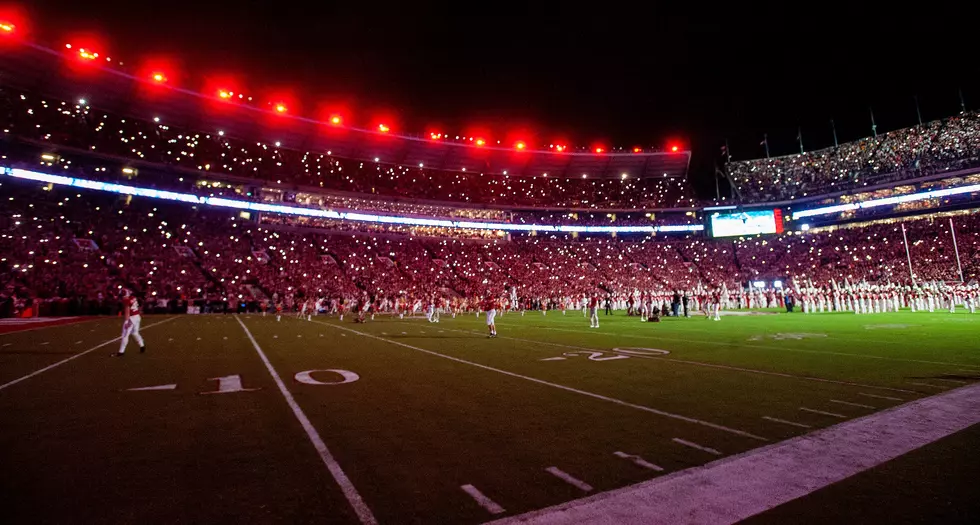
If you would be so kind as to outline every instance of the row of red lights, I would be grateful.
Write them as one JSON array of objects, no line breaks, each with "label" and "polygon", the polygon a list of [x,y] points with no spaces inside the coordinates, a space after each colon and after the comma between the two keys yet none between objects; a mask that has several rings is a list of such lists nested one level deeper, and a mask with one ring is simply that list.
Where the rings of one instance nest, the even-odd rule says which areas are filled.
[{"label": "row of red lights", "polygon": [[[95,61],[100,58],[100,53],[88,48],[75,48],[70,43],[65,45],[65,48],[75,53],[80,60],[87,62]],[[154,70],[148,74],[148,81],[158,84],[167,84],[169,80],[167,73],[161,70]],[[0,20],[0,34],[11,35],[17,32],[17,25],[13,22]],[[235,97],[235,92],[225,89],[217,89],[216,94],[217,98],[224,101],[232,101]],[[282,114],[288,113],[288,107],[284,101],[274,101],[269,104],[275,113]],[[343,125],[344,119],[340,114],[334,114],[329,116],[328,122],[332,125],[337,126]],[[483,138],[469,136],[468,140],[476,146],[481,147],[485,146],[488,142]],[[524,140],[518,140],[513,145],[516,150],[521,151],[526,150],[528,146]],[[392,130],[387,124],[382,123],[377,125],[377,132],[387,134]],[[450,137],[442,133],[432,132],[430,136],[431,140],[441,140]],[[553,144],[548,148],[557,152],[563,152],[567,149],[567,145]],[[601,146],[596,146],[593,151],[598,154],[606,152],[605,148]],[[633,153],[642,153],[643,149],[639,147],[633,147]],[[670,151],[675,152],[679,151],[678,145],[671,145]],[[238,98],[244,101],[245,95],[239,93]],[[106,61],[111,63],[111,58],[106,57]],[[463,137],[464,141],[468,137]]]}]

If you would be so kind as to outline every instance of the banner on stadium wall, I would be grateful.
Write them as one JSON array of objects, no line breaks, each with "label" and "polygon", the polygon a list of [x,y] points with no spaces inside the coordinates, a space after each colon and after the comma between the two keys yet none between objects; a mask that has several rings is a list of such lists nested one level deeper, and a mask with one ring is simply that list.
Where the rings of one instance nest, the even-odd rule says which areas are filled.
[{"label": "banner on stadium wall", "polygon": [[193,250],[187,246],[179,245],[174,247],[175,250],[180,256],[192,258],[195,257]]},{"label": "banner on stadium wall", "polygon": [[267,264],[270,260],[269,255],[263,250],[253,250],[252,253],[253,257],[259,262],[263,264]]},{"label": "banner on stadium wall", "polygon": [[80,238],[76,238],[72,240],[76,246],[80,249],[90,251],[99,251],[99,246],[91,239]]}]

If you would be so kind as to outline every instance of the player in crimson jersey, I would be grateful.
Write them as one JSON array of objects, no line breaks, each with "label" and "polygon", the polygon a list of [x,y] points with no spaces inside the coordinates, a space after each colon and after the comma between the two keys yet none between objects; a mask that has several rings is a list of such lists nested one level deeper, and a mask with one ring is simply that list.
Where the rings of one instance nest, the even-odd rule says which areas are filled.
[{"label": "player in crimson jersey", "polygon": [[131,293],[129,289],[123,289],[123,309],[122,309],[124,321],[120,349],[112,356],[121,357],[125,354],[125,350],[130,336],[132,336],[140,346],[140,353],[144,353],[146,349],[144,341],[139,332],[141,317],[141,309],[138,300]]},{"label": "player in crimson jersey", "polygon": [[497,336],[494,322],[498,307],[498,301],[488,295],[483,304],[483,308],[486,313],[486,320],[489,332],[488,338],[493,338]]}]

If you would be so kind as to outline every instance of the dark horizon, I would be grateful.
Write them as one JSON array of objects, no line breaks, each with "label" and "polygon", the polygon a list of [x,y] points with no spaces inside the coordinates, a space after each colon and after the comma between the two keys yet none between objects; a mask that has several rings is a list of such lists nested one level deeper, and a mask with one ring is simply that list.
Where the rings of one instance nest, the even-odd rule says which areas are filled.
[{"label": "dark horizon", "polygon": [[301,114],[310,114],[320,101],[343,104],[359,125],[380,114],[397,116],[396,130],[420,134],[434,127],[456,135],[484,129],[495,139],[517,137],[544,145],[562,138],[571,145],[617,147],[660,147],[677,142],[693,151],[690,179],[701,196],[714,195],[713,169],[727,138],[734,160],[764,157],[763,134],[767,134],[771,156],[798,153],[797,130],[801,129],[805,151],[833,146],[832,118],[841,144],[871,135],[871,109],[879,134],[917,124],[915,95],[925,122],[959,113],[961,89],[968,109],[978,92],[968,72],[969,36],[947,26],[956,12],[910,13],[862,13],[826,5],[791,12],[759,7],[727,11],[713,7],[628,9],[581,12],[554,11],[503,13],[437,11],[321,5],[300,12],[269,2],[203,6],[188,2],[136,6],[114,0],[90,6],[56,0],[37,0],[27,9],[34,40],[57,45],[81,31],[100,36],[110,51],[131,62],[162,53],[179,58],[189,87],[199,87],[206,74],[233,73],[256,94],[271,88],[294,93]]}]

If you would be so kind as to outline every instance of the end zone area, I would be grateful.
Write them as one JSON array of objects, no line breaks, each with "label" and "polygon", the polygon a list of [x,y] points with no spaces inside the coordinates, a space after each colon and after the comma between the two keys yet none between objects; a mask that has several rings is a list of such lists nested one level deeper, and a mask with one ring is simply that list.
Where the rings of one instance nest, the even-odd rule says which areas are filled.
[{"label": "end zone area", "polygon": [[[147,317],[143,327],[148,353],[130,352],[120,360],[106,357],[118,343],[119,321],[113,319],[0,336],[0,384],[0,442],[0,462],[10,467],[1,487],[13,522],[202,522],[234,516],[251,522],[412,523],[478,523],[546,508],[723,460],[980,381],[980,354],[975,335],[980,325],[965,313],[953,324],[938,314],[912,314],[734,317],[712,324],[699,319],[669,319],[655,325],[613,315],[594,331],[580,315],[507,314],[497,320],[499,339],[486,339],[482,318],[444,316],[440,323],[386,318],[360,325],[323,318],[224,316]],[[897,487],[915,480],[917,473],[901,469],[889,478]]]}]

